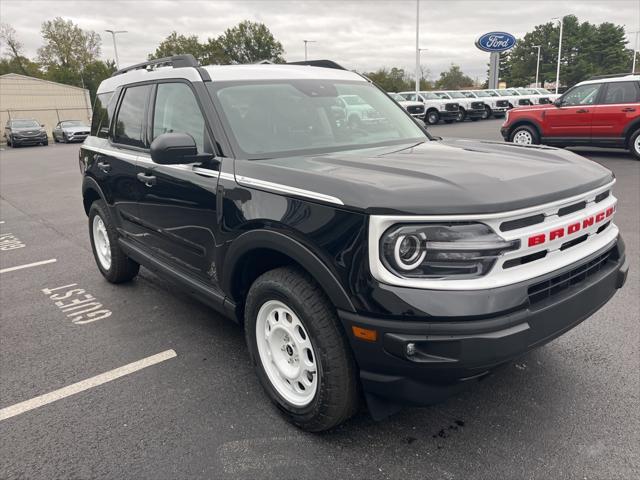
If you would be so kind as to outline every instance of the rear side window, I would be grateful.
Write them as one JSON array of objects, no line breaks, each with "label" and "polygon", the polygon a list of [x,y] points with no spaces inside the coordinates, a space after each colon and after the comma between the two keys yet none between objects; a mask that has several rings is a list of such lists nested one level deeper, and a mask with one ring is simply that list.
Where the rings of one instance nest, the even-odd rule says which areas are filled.
[{"label": "rear side window", "polygon": [[627,81],[625,82],[615,82],[607,83],[606,91],[602,103],[606,104],[639,103],[638,92],[637,82]]},{"label": "rear side window", "polygon": [[200,153],[204,152],[205,121],[192,90],[185,83],[162,83],[157,86],[153,123],[153,139],[164,133],[178,132],[190,134],[194,139]]},{"label": "rear side window", "polygon": [[110,102],[113,96],[113,92],[108,92],[106,93],[98,94],[94,104],[91,128],[91,135],[103,138],[107,138],[114,105]]},{"label": "rear side window", "polygon": [[113,141],[120,144],[138,147],[145,147],[146,143],[144,127],[144,123],[148,95],[151,89],[151,85],[143,85],[141,86],[130,87],[125,90],[117,115],[113,137]]}]

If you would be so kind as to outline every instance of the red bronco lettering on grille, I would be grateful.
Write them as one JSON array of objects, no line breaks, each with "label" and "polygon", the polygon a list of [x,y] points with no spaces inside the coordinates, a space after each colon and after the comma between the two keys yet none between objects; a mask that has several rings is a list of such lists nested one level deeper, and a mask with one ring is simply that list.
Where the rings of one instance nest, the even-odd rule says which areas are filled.
[{"label": "red bronco lettering on grille", "polygon": [[562,238],[567,235],[571,235],[588,228],[603,221],[612,216],[615,211],[615,206],[611,206],[605,210],[582,220],[565,226],[554,229],[547,233],[542,233],[530,236],[528,239],[528,246],[531,247],[543,244],[547,242]]}]

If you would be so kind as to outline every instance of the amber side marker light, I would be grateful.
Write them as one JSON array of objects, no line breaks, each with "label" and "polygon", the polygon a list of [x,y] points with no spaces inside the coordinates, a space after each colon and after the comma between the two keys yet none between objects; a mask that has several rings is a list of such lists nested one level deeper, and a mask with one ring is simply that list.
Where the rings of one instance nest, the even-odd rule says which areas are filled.
[{"label": "amber side marker light", "polygon": [[377,341],[377,331],[363,328],[355,326],[352,326],[352,331],[355,337],[362,340],[373,342]]}]

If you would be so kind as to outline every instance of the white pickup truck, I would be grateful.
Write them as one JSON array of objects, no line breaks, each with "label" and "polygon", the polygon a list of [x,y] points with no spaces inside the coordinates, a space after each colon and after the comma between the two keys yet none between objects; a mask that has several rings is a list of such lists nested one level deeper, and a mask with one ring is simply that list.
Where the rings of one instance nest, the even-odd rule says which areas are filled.
[{"label": "white pickup truck", "polygon": [[476,121],[482,118],[486,118],[485,104],[483,101],[470,97],[459,91],[436,91],[435,93],[443,98],[447,99],[447,98],[459,103],[460,109],[456,121],[463,121],[468,118],[473,121]]},{"label": "white pickup truck", "polygon": [[459,113],[459,104],[453,101],[441,98],[433,92],[421,91],[417,93],[414,91],[398,92],[402,97],[410,101],[418,101],[424,104],[425,113],[424,118],[425,123],[432,125],[439,123],[441,119],[446,123],[451,123],[457,120]]},{"label": "white pickup truck", "polygon": [[389,96],[402,106],[405,110],[414,117],[424,120],[425,114],[425,106],[423,102],[417,101],[411,101],[406,99],[401,95],[397,93],[392,92],[388,92]]},{"label": "white pickup truck", "polygon": [[487,90],[470,90],[461,92],[466,95],[471,95],[481,100],[485,103],[485,114],[482,119],[492,118],[490,117],[500,118],[505,116],[506,112],[509,108],[509,101],[499,96],[496,92]]}]

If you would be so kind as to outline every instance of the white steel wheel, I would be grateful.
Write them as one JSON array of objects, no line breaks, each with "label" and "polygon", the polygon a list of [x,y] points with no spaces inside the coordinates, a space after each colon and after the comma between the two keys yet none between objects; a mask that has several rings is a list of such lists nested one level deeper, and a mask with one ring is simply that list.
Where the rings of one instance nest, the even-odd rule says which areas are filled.
[{"label": "white steel wheel", "polygon": [[100,215],[95,215],[92,224],[92,229],[94,245],[97,258],[103,268],[108,271],[111,267],[111,248],[109,239],[107,229]]},{"label": "white steel wheel", "polygon": [[640,135],[637,135],[633,143],[634,152],[637,156],[640,155]]},{"label": "white steel wheel", "polygon": [[516,144],[525,145],[533,145],[533,137],[531,133],[527,130],[520,130],[514,134],[512,142]]},{"label": "white steel wheel", "polygon": [[282,302],[277,300],[269,300],[262,305],[258,311],[255,328],[257,349],[263,367],[272,386],[286,401],[297,407],[305,407],[313,401],[318,388],[318,376],[315,352],[306,329],[294,311]]}]

